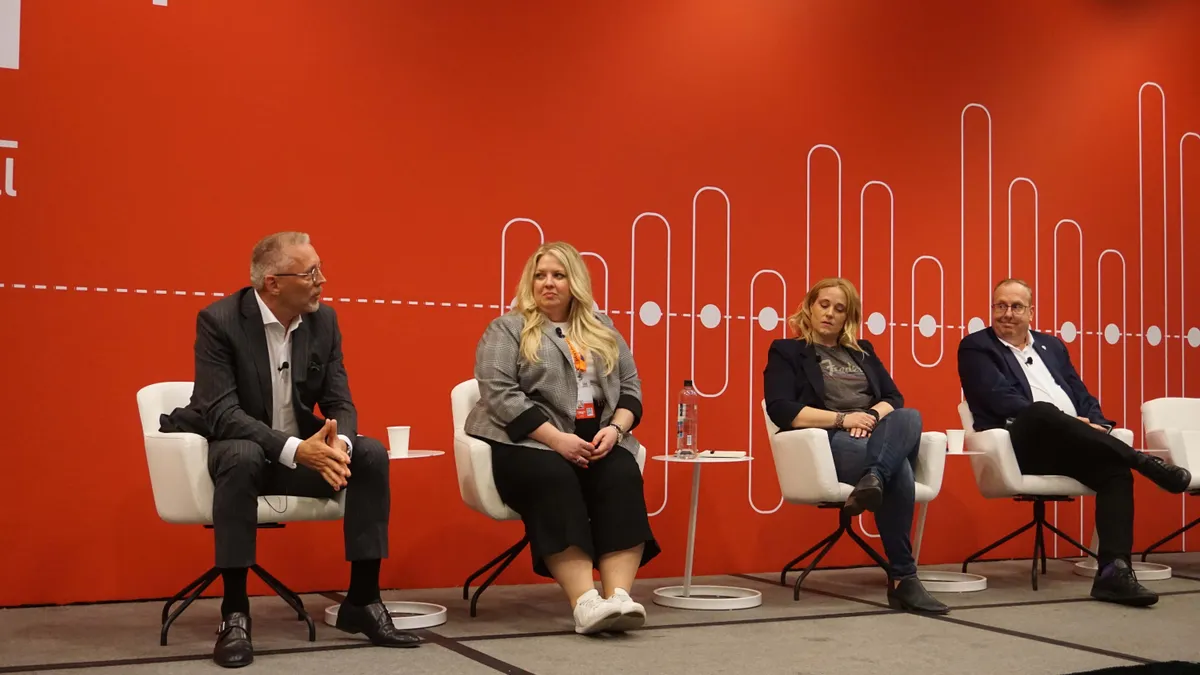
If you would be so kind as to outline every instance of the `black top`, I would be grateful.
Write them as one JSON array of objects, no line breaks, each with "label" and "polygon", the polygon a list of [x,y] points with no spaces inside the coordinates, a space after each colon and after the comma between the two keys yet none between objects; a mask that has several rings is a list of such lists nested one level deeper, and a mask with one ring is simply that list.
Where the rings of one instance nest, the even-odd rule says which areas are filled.
[{"label": "black top", "polygon": [[[794,419],[803,407],[810,407],[826,410],[830,409],[826,396],[824,375],[814,346],[801,339],[777,339],[772,342],[764,372],[764,396],[768,416],[781,431],[790,430]],[[868,407],[872,407],[882,401],[897,409],[903,408],[903,397],[868,340],[858,340],[863,352],[850,349],[846,350],[866,375],[870,399]]]}]

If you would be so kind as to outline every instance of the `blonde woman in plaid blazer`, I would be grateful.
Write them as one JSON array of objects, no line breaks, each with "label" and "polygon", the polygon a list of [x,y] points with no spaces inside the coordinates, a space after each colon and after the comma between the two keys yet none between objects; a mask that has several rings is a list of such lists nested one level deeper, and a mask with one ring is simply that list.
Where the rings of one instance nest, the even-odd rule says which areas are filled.
[{"label": "blonde woman in plaid blazer", "polygon": [[[465,423],[465,432],[489,443],[492,449],[494,479],[502,500],[523,517],[536,573],[556,579],[571,602],[577,633],[621,632],[642,626],[646,610],[628,595],[638,569],[660,552],[648,522],[641,474],[634,457],[639,443],[629,434],[642,414],[640,381],[629,347],[607,316],[594,310],[589,274],[577,249],[564,242],[543,244],[527,261],[517,288],[514,309],[491,322],[477,346],[475,373],[482,396]],[[603,593],[596,592],[592,568],[599,569]]]}]

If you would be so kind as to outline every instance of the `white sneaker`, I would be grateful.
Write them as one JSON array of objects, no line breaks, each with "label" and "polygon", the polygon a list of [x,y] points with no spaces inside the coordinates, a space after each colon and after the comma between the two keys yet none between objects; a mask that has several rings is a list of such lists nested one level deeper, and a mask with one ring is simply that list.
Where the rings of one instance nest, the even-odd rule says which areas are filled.
[{"label": "white sneaker", "polygon": [[622,617],[620,605],[604,599],[596,590],[592,589],[583,594],[577,601],[573,612],[575,624],[575,631],[579,634],[592,634],[608,630],[613,622]]},{"label": "white sneaker", "polygon": [[646,613],[644,606],[634,601],[625,589],[616,588],[608,601],[620,607],[620,614],[612,623],[608,630],[612,632],[622,632],[639,628],[645,623]]}]

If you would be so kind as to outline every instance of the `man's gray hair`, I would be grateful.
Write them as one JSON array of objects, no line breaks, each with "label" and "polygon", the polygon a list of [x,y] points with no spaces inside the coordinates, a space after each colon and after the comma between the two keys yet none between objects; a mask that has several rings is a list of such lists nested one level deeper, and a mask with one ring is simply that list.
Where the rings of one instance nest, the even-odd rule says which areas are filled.
[{"label": "man's gray hair", "polygon": [[290,261],[284,250],[290,246],[305,245],[310,242],[309,234],[301,232],[281,232],[266,236],[256,244],[253,250],[250,271],[250,280],[253,287],[261,290],[266,276],[279,272]]},{"label": "man's gray hair", "polygon": [[1026,290],[1032,304],[1033,296],[1033,288],[1025,281],[1018,278],[1007,278],[997,283],[993,290],[993,298],[998,290],[1005,285],[1014,284],[1023,286]]}]

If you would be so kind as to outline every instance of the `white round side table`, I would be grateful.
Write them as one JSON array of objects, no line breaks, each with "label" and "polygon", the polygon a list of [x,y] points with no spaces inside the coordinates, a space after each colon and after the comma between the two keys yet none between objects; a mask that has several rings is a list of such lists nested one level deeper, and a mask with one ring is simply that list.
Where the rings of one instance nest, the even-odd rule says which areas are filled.
[{"label": "white round side table", "polygon": [[[408,630],[428,628],[444,624],[447,619],[447,607],[431,603],[404,601],[383,601],[392,619],[393,624],[397,629]],[[394,460],[427,458],[444,455],[445,451],[435,450],[409,450],[405,453],[397,453],[389,452],[389,459]],[[340,604],[334,604],[325,609],[325,623],[331,626],[336,625]]]},{"label": "white round side table", "polygon": [[737,587],[706,585],[691,585],[701,467],[706,464],[730,464],[750,462],[753,458],[748,456],[735,457],[705,456],[699,452],[694,458],[683,458],[672,455],[654,455],[651,459],[670,463],[691,464],[693,474],[683,586],[658,587],[654,592],[654,602],[658,605],[680,609],[699,610],[729,610],[753,608],[762,605],[762,593],[757,590]]},{"label": "white round side table", "polygon": [[[981,591],[987,589],[987,578],[982,575],[950,571],[932,570],[922,570],[918,568],[917,576],[927,590],[933,592],[957,593]],[[929,501],[920,505],[916,537],[913,543],[914,561],[919,559]],[[983,452],[963,450],[959,452],[947,452],[945,457],[983,455]]]}]

